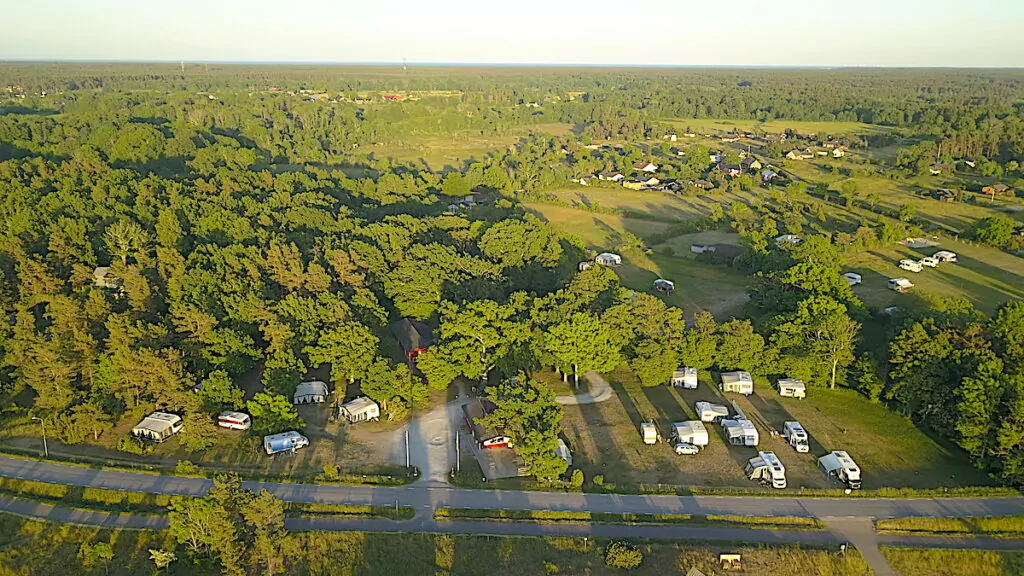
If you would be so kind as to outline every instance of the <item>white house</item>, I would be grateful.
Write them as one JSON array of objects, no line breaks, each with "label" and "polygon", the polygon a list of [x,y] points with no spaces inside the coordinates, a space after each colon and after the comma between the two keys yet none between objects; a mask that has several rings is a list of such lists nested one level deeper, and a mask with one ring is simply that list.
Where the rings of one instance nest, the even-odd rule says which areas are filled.
[{"label": "white house", "polygon": [[721,388],[723,392],[734,392],[746,395],[753,394],[753,382],[749,373],[745,371],[735,371],[733,372],[725,372],[721,374]]},{"label": "white house", "polygon": [[611,172],[606,172],[599,174],[598,178],[601,180],[608,181],[618,182],[624,179],[625,177],[622,173],[615,171]]},{"label": "white house", "polygon": [[645,172],[652,173],[658,171],[658,165],[651,162],[645,161],[639,161],[633,164],[633,166],[636,169]]},{"label": "white house", "polygon": [[321,381],[301,382],[297,387],[293,400],[293,404],[299,404],[322,403],[326,401],[329,394],[329,389],[327,384]]},{"label": "white house", "polygon": [[173,414],[161,412],[154,412],[147,416],[131,430],[131,435],[139,439],[160,442],[164,441],[181,430],[183,426],[183,422],[180,416]]},{"label": "white house", "polygon": [[370,398],[364,396],[358,397],[342,405],[339,409],[339,415],[344,418],[350,423],[360,422],[379,419],[380,415],[380,409],[378,404]]},{"label": "white house", "polygon": [[670,383],[672,386],[681,387],[688,389],[696,389],[698,386],[697,370],[693,367],[687,367],[681,366],[676,370],[675,370],[671,378]]},{"label": "white house", "polygon": [[613,253],[606,253],[608,252],[599,254],[595,258],[595,262],[602,265],[609,266],[616,266],[621,265],[622,261],[621,256]]}]

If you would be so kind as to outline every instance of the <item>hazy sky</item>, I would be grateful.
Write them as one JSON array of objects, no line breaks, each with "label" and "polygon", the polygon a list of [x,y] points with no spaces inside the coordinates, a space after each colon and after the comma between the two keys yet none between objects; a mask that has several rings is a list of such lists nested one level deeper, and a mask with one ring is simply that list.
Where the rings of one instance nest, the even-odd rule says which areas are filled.
[{"label": "hazy sky", "polygon": [[1024,0],[728,0],[573,1],[413,0],[0,0],[0,59],[56,59],[238,61],[401,62],[544,63],[690,65],[1024,66]]}]

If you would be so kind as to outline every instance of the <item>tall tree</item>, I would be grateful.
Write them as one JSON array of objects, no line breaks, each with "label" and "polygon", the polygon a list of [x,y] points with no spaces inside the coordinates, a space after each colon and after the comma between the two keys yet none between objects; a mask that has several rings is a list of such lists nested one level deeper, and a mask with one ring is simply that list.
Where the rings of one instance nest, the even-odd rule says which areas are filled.
[{"label": "tall tree", "polygon": [[598,318],[586,312],[578,312],[573,314],[563,322],[551,327],[548,331],[544,340],[545,347],[563,369],[571,367],[577,387],[579,372],[597,371],[601,372],[610,371],[623,362],[619,348],[615,343],[611,329]]}]

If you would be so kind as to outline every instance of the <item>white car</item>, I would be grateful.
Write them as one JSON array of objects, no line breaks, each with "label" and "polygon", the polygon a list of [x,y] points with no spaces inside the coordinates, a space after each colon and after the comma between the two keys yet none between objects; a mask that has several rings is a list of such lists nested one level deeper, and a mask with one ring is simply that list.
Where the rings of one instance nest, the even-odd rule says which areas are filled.
[{"label": "white car", "polygon": [[939,263],[939,259],[929,256],[931,257],[925,257],[919,260],[919,263],[925,266],[935,268]]},{"label": "white car", "polygon": [[674,449],[676,454],[681,455],[694,455],[699,453],[700,449],[698,446],[688,443],[679,442],[675,445]]},{"label": "white car", "polygon": [[922,271],[923,267],[921,263],[917,261],[908,259],[904,259],[899,262],[899,268],[907,271],[918,272]]}]

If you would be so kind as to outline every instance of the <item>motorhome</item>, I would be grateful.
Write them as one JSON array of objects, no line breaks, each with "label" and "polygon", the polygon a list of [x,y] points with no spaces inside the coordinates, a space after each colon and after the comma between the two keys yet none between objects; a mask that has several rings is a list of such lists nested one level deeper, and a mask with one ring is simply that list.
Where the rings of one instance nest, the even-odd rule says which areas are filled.
[{"label": "motorhome", "polygon": [[919,260],[919,263],[924,266],[935,268],[939,264],[939,260],[934,257],[924,257]]},{"label": "motorhome", "polygon": [[940,262],[951,263],[957,263],[957,254],[953,252],[944,250],[937,252],[932,256]]},{"label": "motorhome", "polygon": [[162,442],[166,440],[171,436],[179,432],[183,426],[183,422],[180,416],[173,414],[161,412],[154,412],[147,416],[131,430],[131,435],[142,440],[157,442]]},{"label": "motorhome", "polygon": [[696,389],[698,386],[697,372],[696,368],[680,366],[673,374],[669,383],[673,386],[680,387],[687,389]]},{"label": "motorhome", "polygon": [[806,398],[806,385],[801,379],[784,378],[777,381],[777,388],[780,396],[801,399]]},{"label": "motorhome", "polygon": [[699,421],[685,421],[673,423],[673,433],[672,440],[675,442],[686,443],[701,447],[709,445],[709,437],[708,432],[703,422]]},{"label": "motorhome", "polygon": [[861,489],[861,470],[847,452],[843,451],[834,451],[829,454],[818,459],[819,467],[830,479],[835,479],[843,483],[850,489]]},{"label": "motorhome", "polygon": [[772,452],[759,452],[757,457],[750,459],[743,470],[751,480],[758,480],[776,489],[783,489],[787,487],[787,483],[785,475],[785,468],[776,455]]},{"label": "motorhome", "polygon": [[309,439],[296,431],[289,431],[281,433],[265,436],[263,440],[264,449],[268,455],[272,455],[285,452],[294,452],[309,445]]},{"label": "motorhome", "polygon": [[786,421],[784,425],[782,436],[798,453],[805,453],[809,452],[809,438],[807,433],[800,423],[796,421]]},{"label": "motorhome", "polygon": [[654,423],[642,423],[640,427],[641,429],[641,433],[644,444],[652,445],[657,443],[658,437],[657,429]]},{"label": "motorhome", "polygon": [[721,425],[725,433],[728,444],[738,446],[745,446],[754,447],[759,444],[759,434],[753,423],[748,420],[725,419],[721,421]]},{"label": "motorhome", "polygon": [[695,403],[695,410],[697,414],[702,422],[715,422],[724,418],[728,418],[730,413],[728,407],[721,405],[708,402],[699,401]]},{"label": "motorhome", "polygon": [[888,280],[888,288],[897,292],[902,293],[909,291],[915,285],[905,278],[894,278]]},{"label": "motorhome", "polygon": [[248,430],[251,426],[251,419],[249,415],[244,413],[232,411],[225,411],[218,415],[217,425],[221,427],[237,430]]},{"label": "motorhome", "polygon": [[753,382],[750,374],[745,371],[735,371],[733,372],[723,372],[721,375],[721,388],[723,392],[734,392],[746,395],[753,394]]},{"label": "motorhome", "polygon": [[923,266],[920,262],[913,260],[908,259],[904,259],[899,262],[899,268],[903,270],[914,272],[920,272],[923,270]]}]

